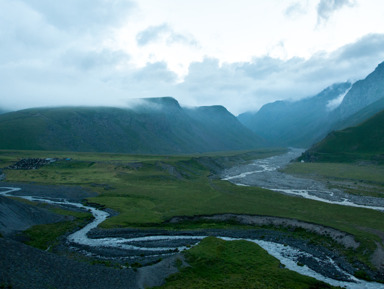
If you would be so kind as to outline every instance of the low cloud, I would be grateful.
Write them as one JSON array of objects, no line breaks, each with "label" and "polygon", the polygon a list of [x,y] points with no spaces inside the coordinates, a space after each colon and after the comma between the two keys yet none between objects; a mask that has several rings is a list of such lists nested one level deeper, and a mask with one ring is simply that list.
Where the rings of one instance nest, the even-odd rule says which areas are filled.
[{"label": "low cloud", "polygon": [[116,24],[123,20],[131,10],[133,10],[136,6],[133,1],[125,0],[69,0],[63,1],[41,0],[29,0],[23,2],[40,14],[47,22],[56,27],[63,30],[79,30],[84,31],[94,30],[95,27],[99,28]]},{"label": "low cloud", "polygon": [[355,5],[355,1],[353,0],[320,0],[320,1],[317,7],[318,21],[318,23],[321,23],[327,21],[334,12],[343,8],[344,7],[351,7]]},{"label": "low cloud", "polygon": [[[170,70],[165,62],[149,63],[139,68],[132,66],[130,56],[126,52],[112,49],[101,45],[113,24],[129,16],[134,6],[123,4],[131,2],[99,0],[91,2],[94,6],[81,17],[76,14],[73,19],[73,26],[65,26],[71,14],[66,2],[42,0],[14,1],[0,0],[0,27],[4,28],[0,34],[2,49],[0,56],[0,108],[17,109],[40,106],[65,105],[99,105],[124,106],[131,98],[170,96],[175,97],[181,104],[192,106],[222,104],[235,114],[250,110],[257,110],[264,104],[275,100],[298,99],[316,94],[326,87],[336,82],[361,79],[370,73],[384,58],[384,34],[368,35],[331,53],[317,53],[308,59],[296,58],[285,60],[268,57],[256,57],[251,62],[222,63],[216,58],[206,58],[202,61],[191,63],[187,74],[181,83],[175,73]],[[159,26],[150,27],[139,34],[137,40],[142,47],[157,41],[194,45],[193,37],[183,35],[175,31],[167,23]],[[59,9],[63,9],[63,19],[53,19]],[[119,7],[118,19],[113,19],[110,14]],[[345,1],[334,4],[333,8],[347,5]],[[98,17],[108,24],[104,27],[97,21]],[[72,0],[72,5],[85,5]],[[100,12],[99,9],[108,9]]]},{"label": "low cloud", "polygon": [[141,46],[149,45],[149,44],[163,41],[169,45],[176,43],[178,43],[190,46],[198,46],[197,41],[190,35],[178,33],[174,31],[172,27],[165,23],[157,26],[151,26],[142,31],[137,34],[136,39],[138,45]]},{"label": "low cloud", "polygon": [[288,6],[285,11],[285,14],[287,17],[294,18],[307,12],[307,4],[303,2],[295,2]]},{"label": "low cloud", "polygon": [[337,82],[354,81],[364,78],[374,70],[376,66],[384,60],[384,34],[372,34],[364,37],[355,43],[347,45],[331,53],[318,53],[308,59],[298,58],[293,58],[286,61],[269,57],[254,58],[252,62],[246,63],[240,62],[220,65],[218,60],[212,59],[206,59],[202,62],[191,64],[189,73],[184,82],[177,85],[177,95],[183,104],[196,105],[223,104],[232,112],[236,114],[249,110],[258,110],[263,104],[277,100],[296,100],[314,95],[318,93],[325,88]]}]

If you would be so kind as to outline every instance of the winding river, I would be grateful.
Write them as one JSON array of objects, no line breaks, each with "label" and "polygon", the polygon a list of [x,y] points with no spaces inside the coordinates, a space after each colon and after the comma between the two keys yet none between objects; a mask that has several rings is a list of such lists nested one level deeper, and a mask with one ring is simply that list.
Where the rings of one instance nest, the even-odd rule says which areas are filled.
[{"label": "winding river", "polygon": [[284,167],[292,160],[300,156],[304,150],[298,149],[291,149],[285,154],[279,155],[264,159],[256,160],[249,164],[238,166],[225,170],[221,179],[226,180],[238,185],[247,186],[256,186],[279,192],[286,194],[328,203],[349,206],[365,208],[384,211],[384,198],[378,198],[366,196],[360,196],[348,194],[340,190],[327,188],[325,184],[315,180],[299,178],[280,172],[279,169]]},{"label": "winding river", "polygon": [[[374,207],[368,204],[373,200],[350,200],[341,191],[327,190],[321,183],[295,178],[281,173],[276,170],[281,167],[300,154],[300,150],[291,150],[288,154],[255,161],[250,164],[229,169],[223,174],[222,179],[241,185],[264,187],[287,194],[300,196],[330,203],[369,208],[384,211],[384,204],[378,202]],[[89,238],[87,234],[110,216],[107,212],[78,203],[68,201],[64,199],[44,198],[37,196],[18,195],[16,196],[32,201],[77,208],[90,211],[94,215],[94,220],[82,229],[68,236],[68,243],[85,248],[109,248],[133,252],[137,254],[149,254],[155,256],[162,256],[185,250],[196,244],[207,236],[165,235],[142,236],[131,238],[115,237]],[[307,252],[300,251],[296,248],[282,244],[255,239],[245,238],[236,238],[225,236],[216,236],[228,241],[241,239],[256,243],[277,259],[289,269],[304,275],[310,276],[332,285],[353,289],[362,288],[372,289],[380,288],[384,289],[384,284],[360,280],[341,269],[330,257],[320,259]],[[330,266],[342,276],[345,281],[336,280],[322,275],[306,266],[298,265],[299,257],[311,258],[317,261],[320,266]],[[7,196],[13,196],[20,188],[2,187],[0,195]]]}]

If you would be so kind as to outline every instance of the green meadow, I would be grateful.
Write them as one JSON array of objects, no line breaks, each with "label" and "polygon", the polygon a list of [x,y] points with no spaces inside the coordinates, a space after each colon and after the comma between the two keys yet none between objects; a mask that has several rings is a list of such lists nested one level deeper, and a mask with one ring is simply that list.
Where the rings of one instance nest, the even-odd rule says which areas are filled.
[{"label": "green meadow", "polygon": [[343,189],[352,194],[379,197],[384,197],[384,166],[371,163],[372,162],[361,163],[332,163],[328,162],[320,163],[303,163],[295,162],[286,167],[283,171],[290,174],[296,175],[300,177],[316,179],[328,183],[329,186]]},{"label": "green meadow", "polygon": [[[89,198],[88,201],[100,204],[119,212],[117,216],[111,217],[100,225],[104,228],[137,227],[162,227],[175,230],[181,226],[162,223],[174,216],[188,216],[227,213],[250,214],[291,218],[332,227],[352,234],[361,245],[356,251],[340,247],[339,250],[352,260],[358,260],[372,267],[371,256],[377,247],[376,243],[381,242],[380,232],[384,232],[384,214],[378,211],[334,205],[284,195],[261,188],[237,186],[217,178],[215,172],[237,162],[246,162],[252,159],[265,157],[284,152],[284,150],[265,150],[251,152],[229,153],[182,156],[142,156],[118,154],[46,152],[38,151],[0,151],[0,167],[4,168],[21,158],[34,157],[57,157],[58,161],[35,170],[17,170],[3,169],[7,176],[7,182],[22,182],[55,185],[80,185],[85,189],[97,193],[97,197]],[[366,178],[370,182],[380,182],[380,177],[370,171],[366,172],[343,167],[346,171],[345,178],[356,179]],[[224,281],[249,287],[245,281],[248,277],[240,269],[236,276]],[[232,224],[191,224],[185,223],[182,228],[211,227],[228,227]],[[201,262],[192,256],[196,250],[205,250],[203,246],[198,246],[188,253],[192,262]],[[287,170],[296,173],[300,170],[308,171],[298,163]],[[214,288],[204,283],[201,288]],[[186,277],[196,273],[188,271]],[[310,288],[308,287],[287,287],[280,288]],[[324,172],[333,173],[324,168]],[[218,244],[211,244],[211,249]],[[218,273],[223,269],[217,267]],[[278,273],[285,270],[276,269]],[[245,283],[240,282],[241,277]]]},{"label": "green meadow", "polygon": [[244,241],[232,241],[228,242],[212,237],[205,239],[197,246],[187,251],[186,256],[187,261],[190,266],[181,269],[181,272],[170,277],[162,288],[205,288],[209,289],[214,288],[261,288],[268,289],[277,288],[284,289],[325,288],[335,288],[324,283],[288,270],[276,259],[271,256],[258,246],[252,243]]}]

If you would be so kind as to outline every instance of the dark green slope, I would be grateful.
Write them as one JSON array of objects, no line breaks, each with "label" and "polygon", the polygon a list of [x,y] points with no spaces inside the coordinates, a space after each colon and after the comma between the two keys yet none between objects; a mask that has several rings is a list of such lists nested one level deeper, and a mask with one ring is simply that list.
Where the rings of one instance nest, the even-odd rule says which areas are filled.
[{"label": "dark green slope", "polygon": [[330,133],[325,139],[315,145],[309,150],[303,154],[302,159],[308,161],[340,161],[344,162],[362,160],[370,160],[382,163],[384,160],[384,110],[358,126],[348,128],[343,130]]},{"label": "dark green slope", "polygon": [[[157,154],[174,154],[229,150],[240,150],[258,147],[261,143],[259,138],[245,128],[227,111],[223,110],[211,120],[209,111],[205,113],[197,113],[204,109],[196,109],[196,114],[192,111],[181,108],[175,99],[168,97],[164,98],[147,99],[133,108],[89,107],[70,107],[29,109],[0,115],[0,149],[27,149],[50,150],[79,151],[111,152]],[[224,131],[222,127],[217,127],[215,134],[216,123],[229,124]],[[216,118],[221,121],[212,121]],[[231,123],[228,119],[234,119]]]}]

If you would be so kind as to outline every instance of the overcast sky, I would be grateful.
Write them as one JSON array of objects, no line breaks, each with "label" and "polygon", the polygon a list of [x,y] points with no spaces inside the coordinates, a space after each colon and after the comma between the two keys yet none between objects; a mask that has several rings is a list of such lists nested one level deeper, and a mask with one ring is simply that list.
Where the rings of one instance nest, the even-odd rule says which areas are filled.
[{"label": "overcast sky", "polygon": [[174,96],[182,105],[191,106],[222,104],[235,114],[250,110],[256,110],[266,103],[282,99],[298,99],[316,94],[326,87],[337,82],[362,79],[384,60],[384,1],[378,0],[183,0],[69,0],[63,1],[41,0],[0,0],[0,108],[15,109],[40,106],[63,105],[97,105],[124,106],[131,98]]}]

